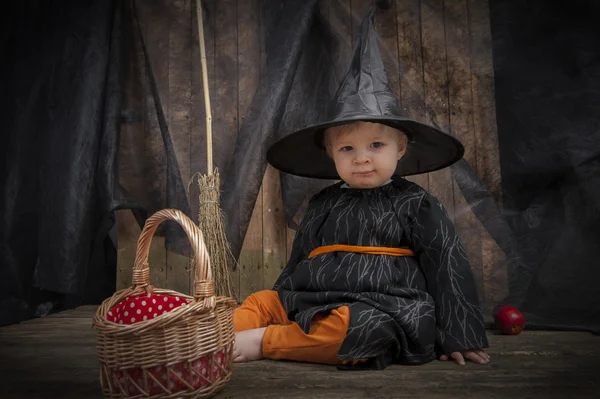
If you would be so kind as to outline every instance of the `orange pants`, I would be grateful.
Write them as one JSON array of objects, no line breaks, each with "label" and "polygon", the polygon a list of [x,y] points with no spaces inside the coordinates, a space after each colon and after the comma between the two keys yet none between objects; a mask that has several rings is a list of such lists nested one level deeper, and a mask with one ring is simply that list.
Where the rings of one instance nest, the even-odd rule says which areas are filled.
[{"label": "orange pants", "polygon": [[280,359],[337,365],[344,363],[337,358],[337,354],[346,335],[350,318],[350,312],[347,305],[333,310],[325,317],[314,316],[309,335],[305,334],[298,324],[289,320],[279,300],[278,294],[270,289],[251,294],[234,312],[234,326],[235,332],[245,331],[250,329],[266,327],[262,345],[263,357],[271,359]]}]

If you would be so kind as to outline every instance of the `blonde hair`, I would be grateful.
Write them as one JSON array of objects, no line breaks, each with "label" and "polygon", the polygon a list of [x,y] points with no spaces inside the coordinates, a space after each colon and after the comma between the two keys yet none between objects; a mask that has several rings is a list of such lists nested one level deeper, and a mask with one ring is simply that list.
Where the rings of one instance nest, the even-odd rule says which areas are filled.
[{"label": "blonde hair", "polygon": [[[323,139],[323,143],[326,150],[329,156],[332,157],[331,152],[331,143],[333,138],[336,138],[343,134],[347,134],[359,129],[360,125],[367,123],[378,123],[376,122],[358,121],[353,121],[348,123],[327,128],[324,132]],[[408,144],[408,138],[406,134],[400,130],[387,125],[380,124],[386,127],[394,130],[397,132],[398,142],[400,149],[406,151]]]}]

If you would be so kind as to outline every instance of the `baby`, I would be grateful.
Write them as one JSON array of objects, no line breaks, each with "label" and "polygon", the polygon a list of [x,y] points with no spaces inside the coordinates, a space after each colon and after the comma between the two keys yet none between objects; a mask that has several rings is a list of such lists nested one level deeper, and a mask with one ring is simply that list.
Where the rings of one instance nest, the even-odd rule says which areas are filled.
[{"label": "baby", "polygon": [[382,369],[393,363],[422,364],[436,359],[445,360],[452,359],[464,366],[466,358],[483,365],[488,363],[487,340],[476,289],[465,250],[452,223],[439,200],[417,185],[395,175],[399,161],[405,155],[409,143],[406,135],[388,124],[365,121],[355,121],[327,128],[323,136],[323,144],[342,181],[326,188],[312,197],[295,237],[290,259],[272,289],[251,294],[234,313],[235,342],[234,362],[242,362],[266,358],[330,364],[342,369]]}]

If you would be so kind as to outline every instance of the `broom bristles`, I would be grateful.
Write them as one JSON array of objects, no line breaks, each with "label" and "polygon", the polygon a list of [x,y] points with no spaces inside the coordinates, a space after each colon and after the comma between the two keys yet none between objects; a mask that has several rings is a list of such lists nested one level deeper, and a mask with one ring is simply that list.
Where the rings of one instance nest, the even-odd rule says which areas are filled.
[{"label": "broom bristles", "polygon": [[224,223],[224,216],[220,206],[220,180],[218,171],[216,168],[212,175],[201,175],[198,177],[199,193],[199,206],[198,217],[199,227],[203,234],[208,253],[209,253],[216,293],[217,296],[227,296],[237,300],[237,297],[233,289],[230,271],[235,263],[235,259],[231,251],[230,245],[225,234]]}]

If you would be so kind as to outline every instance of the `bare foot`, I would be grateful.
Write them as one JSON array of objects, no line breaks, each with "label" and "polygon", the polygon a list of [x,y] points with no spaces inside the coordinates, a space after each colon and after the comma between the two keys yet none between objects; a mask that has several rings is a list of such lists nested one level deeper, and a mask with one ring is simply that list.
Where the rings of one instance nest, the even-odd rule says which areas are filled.
[{"label": "bare foot", "polygon": [[245,362],[262,359],[263,358],[262,349],[262,341],[266,328],[258,328],[239,332],[235,334],[235,341],[233,351],[233,362]]}]

